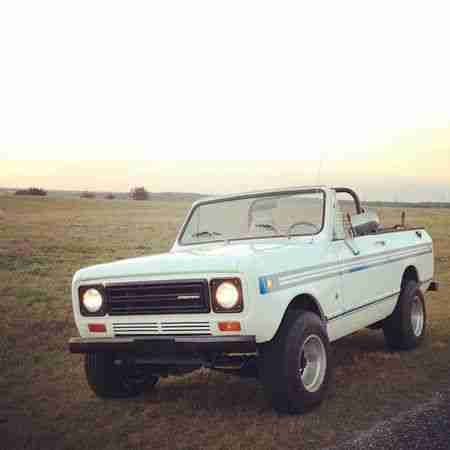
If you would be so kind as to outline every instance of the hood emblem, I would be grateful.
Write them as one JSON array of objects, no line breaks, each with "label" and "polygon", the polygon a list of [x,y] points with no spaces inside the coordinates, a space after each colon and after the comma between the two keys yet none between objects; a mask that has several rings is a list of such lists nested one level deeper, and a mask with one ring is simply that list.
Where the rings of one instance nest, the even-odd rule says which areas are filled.
[{"label": "hood emblem", "polygon": [[178,295],[177,298],[177,300],[196,300],[200,299],[200,296],[198,295]]}]

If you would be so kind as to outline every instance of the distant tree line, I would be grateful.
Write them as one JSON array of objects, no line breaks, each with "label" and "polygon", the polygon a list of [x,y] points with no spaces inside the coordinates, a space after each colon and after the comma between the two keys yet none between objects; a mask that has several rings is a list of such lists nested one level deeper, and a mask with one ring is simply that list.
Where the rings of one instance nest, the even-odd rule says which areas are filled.
[{"label": "distant tree line", "polygon": [[370,202],[365,202],[364,205],[371,207],[383,207],[406,208],[425,208],[423,209],[432,208],[450,208],[450,203],[446,202],[422,202],[418,203],[404,202],[391,202],[375,201]]},{"label": "distant tree line", "polygon": [[130,197],[134,200],[148,200],[150,199],[150,195],[148,191],[143,187],[136,187],[130,190]]},{"label": "distant tree line", "polygon": [[88,191],[83,191],[80,195],[81,198],[92,199],[96,197],[95,193]]},{"label": "distant tree line", "polygon": [[[130,190],[129,197],[134,200],[150,200],[150,193],[143,187],[135,187]],[[81,198],[90,199],[96,198],[96,193],[89,191],[83,191],[80,195]],[[113,193],[107,193],[104,198],[110,200],[117,198]]]},{"label": "distant tree line", "polygon": [[16,195],[24,195],[43,196],[47,196],[47,191],[44,190],[44,189],[33,187],[26,189],[21,189],[16,191],[15,194]]},{"label": "distant tree line", "polygon": [[[89,191],[83,191],[80,195],[81,198],[92,199],[93,199],[97,197],[97,194],[93,192]],[[112,193],[107,193],[104,198],[110,200],[114,199],[117,197]]]}]

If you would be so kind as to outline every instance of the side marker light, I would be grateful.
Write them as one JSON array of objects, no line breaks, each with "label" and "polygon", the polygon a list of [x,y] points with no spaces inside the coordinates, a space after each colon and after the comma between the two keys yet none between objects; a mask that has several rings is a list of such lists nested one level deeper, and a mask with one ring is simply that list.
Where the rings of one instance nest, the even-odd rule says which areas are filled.
[{"label": "side marker light", "polygon": [[223,332],[237,332],[241,331],[241,326],[240,322],[232,321],[234,322],[219,322],[218,325],[219,330]]}]

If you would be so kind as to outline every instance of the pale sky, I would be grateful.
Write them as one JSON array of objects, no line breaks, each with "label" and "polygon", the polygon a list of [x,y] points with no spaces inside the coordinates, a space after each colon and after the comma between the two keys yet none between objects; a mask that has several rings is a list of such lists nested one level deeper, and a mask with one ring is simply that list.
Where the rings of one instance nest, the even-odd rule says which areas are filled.
[{"label": "pale sky", "polygon": [[1,2],[0,9],[0,186],[20,187],[35,184],[46,188],[124,190],[138,183],[156,191],[193,191],[213,193],[315,183],[320,159],[324,158],[321,183],[354,185],[370,199],[447,200],[450,188],[450,35],[448,2],[382,1],[301,2],[233,1],[79,1]]}]

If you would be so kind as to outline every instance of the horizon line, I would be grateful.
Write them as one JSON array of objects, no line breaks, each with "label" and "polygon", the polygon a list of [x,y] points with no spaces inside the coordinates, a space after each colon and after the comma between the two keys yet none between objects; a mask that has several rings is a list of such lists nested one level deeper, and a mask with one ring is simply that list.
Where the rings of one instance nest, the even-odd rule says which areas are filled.
[{"label": "horizon line", "polygon": [[[450,201],[437,201],[435,200],[419,201],[386,200],[380,199],[374,200],[361,200],[361,204],[380,203],[394,205],[450,205]],[[42,189],[48,193],[80,193],[87,192],[95,194],[114,194],[129,195],[130,191],[99,190],[83,189]],[[232,194],[207,194],[190,191],[153,191],[147,190],[150,195],[181,195],[204,197],[215,197],[223,195],[234,195]],[[7,191],[14,192],[20,190],[32,188],[37,186],[30,186],[29,188],[11,187],[0,187],[0,191]]]}]

